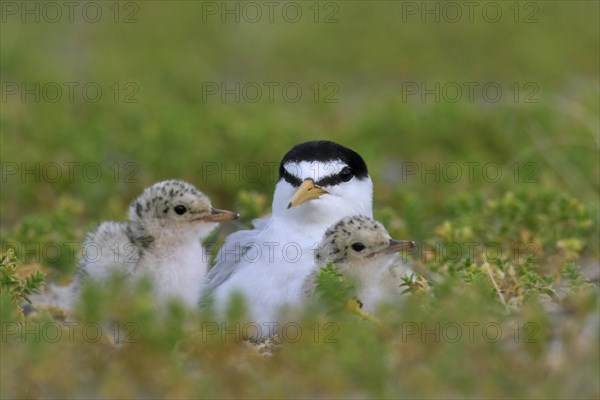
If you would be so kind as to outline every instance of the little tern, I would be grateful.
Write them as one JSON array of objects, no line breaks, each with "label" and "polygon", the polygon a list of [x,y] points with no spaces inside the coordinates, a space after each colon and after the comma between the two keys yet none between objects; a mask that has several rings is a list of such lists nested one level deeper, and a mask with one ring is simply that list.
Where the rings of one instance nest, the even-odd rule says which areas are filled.
[{"label": "little tern", "polygon": [[312,271],[306,279],[303,286],[303,293],[308,299],[314,295],[317,279],[321,268],[330,263],[353,287],[354,294],[362,305],[363,310],[369,313],[373,313],[378,305],[384,301],[392,299],[400,294],[401,276],[409,271],[402,263],[397,252],[414,248],[414,242],[410,241],[392,239],[382,224],[364,216],[345,217],[326,231],[317,251],[317,268]]},{"label": "little tern", "polygon": [[238,213],[212,208],[209,198],[189,183],[177,180],[168,180],[155,184],[144,191],[129,207],[129,221],[125,223],[113,222],[104,222],[87,235],[83,249],[83,255],[75,276],[75,291],[86,279],[99,280],[106,279],[114,269],[120,269],[129,276],[136,277],[147,276],[151,279],[158,301],[174,298],[181,299],[187,306],[196,306],[199,300],[201,285],[207,270],[208,258],[204,253],[201,242],[220,222],[238,219]]},{"label": "little tern", "polygon": [[258,324],[271,324],[279,322],[280,310],[284,307],[296,307],[302,304],[302,284],[315,265],[315,251],[322,236],[327,228],[345,216],[360,215],[372,218],[372,201],[373,185],[363,158],[354,151],[332,141],[311,141],[294,146],[281,160],[272,205],[272,214],[255,221],[255,229],[236,232],[227,237],[217,256],[215,265],[208,273],[202,296],[210,297],[219,315],[225,310],[232,294],[237,293],[245,298],[249,321]]}]

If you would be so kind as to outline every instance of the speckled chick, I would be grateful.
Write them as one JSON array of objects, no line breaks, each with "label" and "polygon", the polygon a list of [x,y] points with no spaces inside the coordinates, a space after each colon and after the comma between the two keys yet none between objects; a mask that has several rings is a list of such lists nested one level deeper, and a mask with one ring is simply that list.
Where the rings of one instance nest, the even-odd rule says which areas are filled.
[{"label": "speckled chick", "polygon": [[172,298],[178,298],[189,306],[196,306],[199,300],[201,285],[207,270],[208,258],[204,253],[201,242],[220,222],[238,219],[238,213],[212,208],[209,198],[189,183],[176,180],[158,182],[145,190],[129,207],[129,221],[125,223],[105,222],[89,233],[84,244],[82,258],[76,274],[74,287],[76,291],[81,287],[81,283],[87,279],[100,280],[106,279],[115,268],[120,269],[130,276],[135,277],[148,276],[153,281],[157,302]]},{"label": "speckled chick", "polygon": [[325,233],[316,254],[316,267],[304,282],[303,291],[306,299],[313,297],[316,286],[316,280],[321,268],[331,263],[354,287],[356,297],[361,301],[364,310],[370,313],[374,311],[379,303],[400,293],[401,276],[410,270],[403,265],[397,252],[414,247],[414,241],[399,241],[392,239],[382,224],[364,216],[345,217],[328,229]]}]

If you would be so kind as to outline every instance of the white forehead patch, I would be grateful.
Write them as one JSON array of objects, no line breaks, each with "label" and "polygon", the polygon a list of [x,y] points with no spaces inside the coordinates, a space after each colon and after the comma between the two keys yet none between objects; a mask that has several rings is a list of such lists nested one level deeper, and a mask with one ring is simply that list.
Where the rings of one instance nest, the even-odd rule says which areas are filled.
[{"label": "white forehead patch", "polygon": [[284,164],[284,169],[290,174],[302,180],[309,178],[313,179],[315,182],[325,177],[339,173],[339,172],[348,165],[340,160],[334,160],[330,161],[310,161],[292,162]]}]

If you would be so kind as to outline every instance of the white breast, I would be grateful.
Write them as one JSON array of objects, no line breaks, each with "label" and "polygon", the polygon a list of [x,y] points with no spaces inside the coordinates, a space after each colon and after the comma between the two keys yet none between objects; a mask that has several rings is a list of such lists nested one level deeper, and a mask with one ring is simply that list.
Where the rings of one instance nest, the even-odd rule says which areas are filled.
[{"label": "white breast", "polygon": [[190,307],[196,307],[199,301],[202,281],[207,269],[207,258],[199,242],[192,241],[167,253],[157,254],[146,254],[136,270],[136,275],[140,276],[147,275],[152,279],[158,303],[162,303],[173,297],[180,300]]},{"label": "white breast", "polygon": [[[283,307],[296,307],[302,302],[301,287],[306,277],[313,269],[315,265],[315,250],[318,243],[313,237],[319,237],[325,232],[326,226],[299,226],[297,231],[291,232],[287,229],[283,229],[275,224],[270,224],[264,230],[260,231],[243,245],[247,246],[249,250],[241,256],[235,268],[235,273],[214,290],[214,296],[218,311],[222,312],[226,307],[230,296],[234,293],[241,293],[245,298],[249,313],[249,319],[257,324],[274,322],[278,321],[278,312]],[[227,249],[222,250],[220,257],[231,257],[232,260],[217,260],[221,262],[233,261],[236,255],[231,253],[227,254]],[[235,244],[230,242],[226,244],[231,250]],[[286,236],[280,233],[286,231]]]}]

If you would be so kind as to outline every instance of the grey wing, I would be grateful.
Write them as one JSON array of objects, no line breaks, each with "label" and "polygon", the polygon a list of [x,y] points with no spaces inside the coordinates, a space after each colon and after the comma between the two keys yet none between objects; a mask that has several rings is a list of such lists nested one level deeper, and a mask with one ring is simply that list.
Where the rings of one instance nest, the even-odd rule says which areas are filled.
[{"label": "grey wing", "polygon": [[127,224],[112,222],[104,222],[91,232],[87,236],[82,249],[82,256],[76,272],[75,281],[78,283],[85,279],[90,278],[96,280],[107,278],[112,270],[116,268],[122,269],[126,271],[132,271],[137,264],[141,256],[140,249],[133,242],[127,234]]},{"label": "grey wing", "polygon": [[256,241],[256,238],[260,233],[268,224],[270,216],[253,220],[256,228],[252,230],[244,230],[233,233],[227,237],[223,245],[219,251],[215,260],[215,265],[210,269],[205,278],[204,286],[203,290],[208,291],[213,290],[227,280],[234,272],[241,261],[245,251],[247,251],[246,245]]},{"label": "grey wing", "polygon": [[270,213],[269,215],[258,218],[257,218],[251,221],[256,231],[257,230],[263,230],[268,224],[270,220],[271,216]]}]

